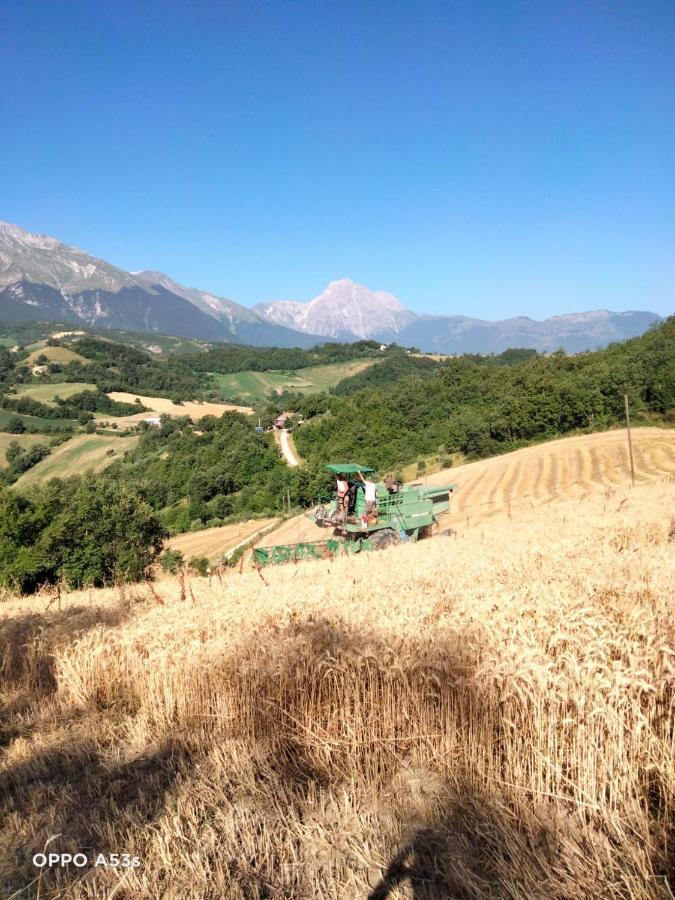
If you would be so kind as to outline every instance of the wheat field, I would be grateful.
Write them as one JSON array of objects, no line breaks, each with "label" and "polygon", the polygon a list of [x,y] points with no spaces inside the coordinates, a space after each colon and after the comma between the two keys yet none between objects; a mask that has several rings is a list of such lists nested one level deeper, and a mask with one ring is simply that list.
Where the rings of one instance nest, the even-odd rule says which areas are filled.
[{"label": "wheat field", "polygon": [[[607,487],[627,487],[630,483],[630,467],[625,429],[564,438],[525,448],[492,458],[455,466],[415,480],[430,485],[456,483],[459,490],[452,496],[450,511],[439,518],[440,528],[470,529],[495,516],[512,516],[529,509],[565,498],[579,498],[603,493]],[[675,473],[675,429],[640,427],[632,430],[636,480],[642,482]],[[326,539],[328,532],[301,515],[290,519],[258,542],[260,546]]]},{"label": "wheat field", "polygon": [[[55,898],[424,898],[660,898],[672,896],[675,732],[674,482],[665,478],[631,488],[615,487],[485,520],[479,529],[366,555],[251,571],[242,566],[218,577],[28,598],[4,597],[0,624],[2,707],[0,782],[0,896]],[[129,852],[142,860],[139,868],[34,868],[30,859],[46,845],[54,852]]]}]

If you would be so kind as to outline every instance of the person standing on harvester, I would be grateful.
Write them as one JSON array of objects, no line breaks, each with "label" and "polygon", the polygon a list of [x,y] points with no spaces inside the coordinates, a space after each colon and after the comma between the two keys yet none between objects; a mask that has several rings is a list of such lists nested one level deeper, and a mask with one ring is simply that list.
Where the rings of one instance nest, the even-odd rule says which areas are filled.
[{"label": "person standing on harvester", "polygon": [[366,509],[366,513],[368,516],[376,514],[377,507],[376,486],[374,482],[368,479],[364,478],[363,474],[359,471],[358,475],[364,486]]},{"label": "person standing on harvester", "polygon": [[349,485],[346,477],[343,473],[337,476],[337,495],[340,509],[347,513],[348,511]]}]

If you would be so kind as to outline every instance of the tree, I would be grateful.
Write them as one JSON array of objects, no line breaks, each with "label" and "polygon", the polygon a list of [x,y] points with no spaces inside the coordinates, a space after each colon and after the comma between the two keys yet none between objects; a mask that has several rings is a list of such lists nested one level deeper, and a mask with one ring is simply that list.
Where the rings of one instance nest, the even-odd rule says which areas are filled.
[{"label": "tree", "polygon": [[179,551],[171,549],[167,549],[162,555],[160,559],[160,566],[165,573],[176,575],[183,568],[184,562],[184,555]]},{"label": "tree", "polygon": [[18,416],[12,416],[7,424],[7,432],[15,434],[21,434],[26,431],[26,427],[24,422],[22,418]]},{"label": "tree", "polygon": [[87,584],[100,585],[116,580],[135,581],[143,579],[161,551],[166,532],[145,500],[129,485],[89,476],[82,479],[70,503],[54,524],[50,544],[54,548],[53,537],[57,539],[62,559],[59,570],[71,585],[79,587]]}]

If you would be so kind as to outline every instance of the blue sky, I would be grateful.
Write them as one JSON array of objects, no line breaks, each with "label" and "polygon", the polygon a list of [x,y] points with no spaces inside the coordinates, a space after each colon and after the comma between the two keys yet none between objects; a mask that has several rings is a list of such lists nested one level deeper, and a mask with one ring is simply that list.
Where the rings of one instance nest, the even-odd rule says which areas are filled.
[{"label": "blue sky", "polygon": [[0,218],[72,243],[127,269],[152,268],[244,303],[286,298],[308,300],[334,278],[346,277],[393,293],[414,310],[495,318],[521,314],[537,317],[593,308],[673,310],[675,275],[675,8],[670,0],[606,0],[419,2],[241,2],[89,0],[3,0],[0,66]]}]

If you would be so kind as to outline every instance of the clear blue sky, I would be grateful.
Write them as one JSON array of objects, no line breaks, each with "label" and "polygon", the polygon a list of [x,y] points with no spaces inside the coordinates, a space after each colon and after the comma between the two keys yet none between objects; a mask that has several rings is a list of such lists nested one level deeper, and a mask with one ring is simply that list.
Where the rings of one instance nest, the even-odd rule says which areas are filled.
[{"label": "clear blue sky", "polygon": [[219,2],[160,0],[3,0],[0,64],[0,218],[71,242],[127,269],[156,268],[189,285],[202,287],[244,303],[285,298],[308,300],[334,278],[347,277],[393,293],[417,311],[471,314],[491,318],[525,313],[534,317],[593,308],[650,309],[665,315],[675,308],[675,6],[671,0],[507,0],[340,2]]}]

